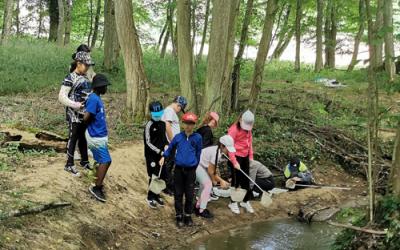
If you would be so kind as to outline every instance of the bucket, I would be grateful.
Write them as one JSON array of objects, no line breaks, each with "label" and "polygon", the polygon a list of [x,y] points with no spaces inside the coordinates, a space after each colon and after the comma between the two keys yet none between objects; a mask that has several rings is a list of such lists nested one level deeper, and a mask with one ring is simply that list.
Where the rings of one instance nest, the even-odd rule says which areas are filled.
[{"label": "bucket", "polygon": [[231,197],[232,201],[237,202],[242,202],[247,192],[247,190],[240,188],[236,188],[232,187],[231,190]]}]

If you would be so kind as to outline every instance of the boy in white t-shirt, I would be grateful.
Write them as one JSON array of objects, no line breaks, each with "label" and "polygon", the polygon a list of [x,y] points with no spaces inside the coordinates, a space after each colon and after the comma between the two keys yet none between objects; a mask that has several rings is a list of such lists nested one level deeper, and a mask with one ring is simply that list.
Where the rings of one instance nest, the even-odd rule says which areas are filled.
[{"label": "boy in white t-shirt", "polygon": [[[185,97],[181,96],[176,96],[173,101],[169,106],[164,109],[164,113],[162,119],[166,125],[166,133],[168,141],[171,142],[174,137],[181,132],[180,129],[180,123],[179,118],[177,114],[181,112],[185,113],[185,109],[187,105],[187,101]],[[164,191],[165,194],[172,195],[174,191],[173,173],[172,174],[175,163],[174,160],[174,154],[166,160],[166,183],[167,187]]]}]

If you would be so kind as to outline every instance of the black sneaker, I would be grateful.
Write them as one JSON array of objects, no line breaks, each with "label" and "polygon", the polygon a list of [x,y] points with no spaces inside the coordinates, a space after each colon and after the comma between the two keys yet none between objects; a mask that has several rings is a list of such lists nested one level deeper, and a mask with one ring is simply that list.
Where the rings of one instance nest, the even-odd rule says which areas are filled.
[{"label": "black sneaker", "polygon": [[84,168],[86,170],[93,170],[93,166],[88,162],[84,162],[86,163],[80,163],[82,168]]},{"label": "black sneaker", "polygon": [[183,216],[181,215],[177,215],[176,218],[176,225],[178,228],[182,228],[184,225]]},{"label": "black sneaker", "polygon": [[157,204],[158,205],[162,207],[164,207],[165,203],[161,197],[156,197],[154,200]]},{"label": "black sneaker", "polygon": [[174,196],[174,192],[170,189],[167,188],[163,190],[163,193],[169,196]]},{"label": "black sneaker", "polygon": [[193,222],[191,216],[192,215],[185,215],[184,218],[184,224],[189,227],[192,227],[193,226]]},{"label": "black sneaker", "polygon": [[202,210],[204,211],[200,213],[200,211],[198,215],[198,216],[208,219],[210,219],[214,217],[212,213],[207,209],[204,209],[206,210]]},{"label": "black sneaker", "polygon": [[150,208],[156,209],[157,207],[157,202],[154,200],[150,200],[146,199],[147,202]]},{"label": "black sneaker", "polygon": [[65,166],[64,170],[71,173],[72,175],[76,177],[80,177],[80,174],[76,167],[73,165],[71,166]]},{"label": "black sneaker", "polygon": [[103,191],[102,187],[92,186],[90,187],[89,188],[89,192],[98,200],[102,202],[106,202],[106,198]]}]

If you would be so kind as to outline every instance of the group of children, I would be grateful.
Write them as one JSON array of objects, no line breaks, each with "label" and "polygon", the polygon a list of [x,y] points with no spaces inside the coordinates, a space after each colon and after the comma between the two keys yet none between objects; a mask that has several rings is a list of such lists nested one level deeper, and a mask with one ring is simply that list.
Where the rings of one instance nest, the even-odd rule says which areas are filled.
[{"label": "group of children", "polygon": [[[246,195],[241,203],[231,200],[229,207],[234,214],[240,214],[240,207],[244,208],[248,213],[255,213],[249,200],[263,192],[251,184],[248,175],[261,187],[267,191],[275,187],[271,172],[259,162],[254,160],[252,131],[255,119],[254,115],[250,110],[244,111],[228,130],[227,134],[214,141],[213,131],[219,124],[219,115],[215,112],[206,113],[200,127],[195,131],[198,118],[193,112],[184,112],[187,105],[186,97],[176,96],[171,104],[164,109],[162,104],[158,101],[150,103],[149,108],[151,119],[147,122],[144,132],[145,157],[150,186],[153,174],[166,181],[165,194],[174,195],[176,218],[176,225],[180,227],[193,225],[192,216],[193,212],[198,216],[205,218],[212,218],[213,214],[207,209],[207,204],[213,197],[213,187],[219,186],[222,190],[239,187],[246,190]],[[92,67],[94,64],[90,55],[90,49],[85,45],[81,45],[73,55],[73,61],[70,68],[70,72],[63,81],[59,94],[59,101],[66,106],[66,114],[69,131],[66,170],[76,176],[80,175],[78,168],[74,165],[74,153],[77,144],[81,157],[80,165],[83,169],[92,170],[88,157],[88,148],[92,152],[96,165],[96,178],[95,185],[89,187],[89,192],[98,200],[105,203],[106,199],[103,188],[103,181],[111,163],[111,159],[108,149],[108,135],[104,105],[101,96],[107,92],[107,87],[110,83],[104,74],[94,74]],[[295,157],[287,166],[284,173],[287,179],[297,182],[308,182],[312,178],[306,166]],[[152,208],[165,205],[160,195],[153,192],[149,189],[147,196],[147,203]],[[230,169],[229,177],[223,177],[219,174],[218,165],[225,161]],[[181,120],[183,127],[182,132],[178,115],[181,111],[183,113]],[[199,192],[195,194],[195,183],[199,184]]]},{"label": "group of children", "polygon": [[90,149],[97,164],[95,185],[89,187],[89,192],[98,200],[103,202],[107,201],[103,189],[103,182],[111,162],[111,158],[108,149],[108,135],[104,105],[101,96],[107,92],[107,87],[110,83],[105,75],[101,74],[94,74],[92,67],[94,64],[90,55],[90,49],[87,45],[81,44],[72,56],[73,61],[71,64],[70,71],[63,81],[59,94],[59,100],[66,108],[66,119],[68,123],[69,137],[67,147],[67,161],[64,169],[68,172],[75,176],[80,176],[80,172],[74,163],[74,156],[76,145],[78,145],[81,158],[80,164],[83,169],[89,170],[93,169],[88,160],[88,148]]}]

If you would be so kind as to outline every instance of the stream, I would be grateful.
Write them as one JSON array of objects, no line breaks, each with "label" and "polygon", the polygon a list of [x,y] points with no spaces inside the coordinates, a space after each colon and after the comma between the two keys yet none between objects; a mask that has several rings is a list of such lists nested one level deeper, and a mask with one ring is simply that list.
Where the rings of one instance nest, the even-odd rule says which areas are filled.
[{"label": "stream", "polygon": [[196,241],[192,244],[191,249],[202,250],[233,250],[252,249],[275,250],[305,249],[322,250],[329,249],[340,230],[325,223],[314,223],[310,224],[301,223],[293,219],[282,219],[265,222],[257,223],[239,228],[224,231]]}]

